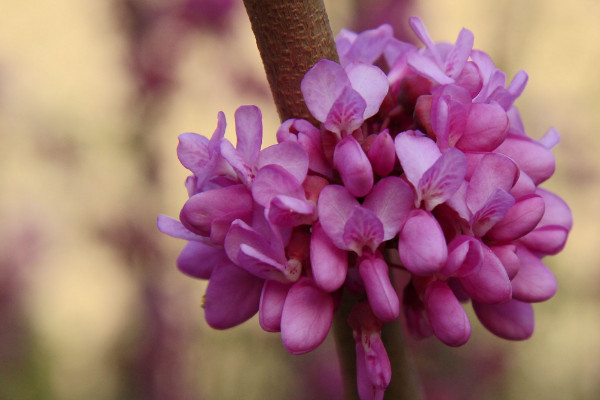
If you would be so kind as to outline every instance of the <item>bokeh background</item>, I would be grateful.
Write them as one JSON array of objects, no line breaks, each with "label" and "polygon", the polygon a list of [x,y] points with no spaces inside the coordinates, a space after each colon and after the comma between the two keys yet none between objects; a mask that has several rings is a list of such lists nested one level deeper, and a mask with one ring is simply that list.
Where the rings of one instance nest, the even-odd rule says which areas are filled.
[{"label": "bokeh background", "polygon": [[[279,335],[262,332],[255,318],[229,331],[214,331],[204,322],[201,302],[205,284],[180,274],[174,262],[184,242],[158,234],[154,220],[159,212],[176,217],[187,196],[183,184],[187,172],[176,160],[177,134],[188,131],[212,135],[218,111],[224,111],[230,121],[239,104],[256,104],[263,110],[266,144],[273,143],[278,120],[241,0],[105,0],[101,1],[39,0],[32,2],[0,1],[0,399],[101,400],[124,399],[341,399],[340,378],[331,339],[310,355],[291,357],[281,345]],[[589,0],[475,0],[371,1],[331,0],[326,2],[334,34],[344,27],[361,30],[389,21],[401,38],[416,40],[406,29],[408,15],[420,15],[435,40],[453,41],[463,26],[475,32],[475,47],[486,50],[510,78],[521,68],[530,74],[528,87],[518,101],[528,134],[539,139],[552,125],[561,133],[562,141],[555,149],[557,172],[545,187],[560,194],[571,206],[576,223],[564,252],[546,260],[559,279],[560,290],[552,300],[536,305],[536,332],[530,340],[516,343],[499,340],[475,323],[471,341],[459,349],[449,349],[432,339],[408,343],[430,400],[479,399],[600,399],[600,184],[599,136],[600,116],[600,2]]]}]

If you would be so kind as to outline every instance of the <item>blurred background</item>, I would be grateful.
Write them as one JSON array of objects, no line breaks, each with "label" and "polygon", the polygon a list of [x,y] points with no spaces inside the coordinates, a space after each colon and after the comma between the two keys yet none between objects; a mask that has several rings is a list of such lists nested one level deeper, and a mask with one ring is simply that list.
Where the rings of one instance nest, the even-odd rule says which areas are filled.
[{"label": "blurred background", "polygon": [[[217,111],[224,111],[230,123],[239,104],[257,104],[263,111],[266,143],[271,145],[279,122],[241,0],[106,0],[102,1],[44,0],[21,2],[0,0],[0,287],[0,399],[100,400],[125,399],[341,399],[340,378],[331,338],[310,355],[292,357],[284,349],[277,334],[262,332],[255,318],[229,331],[214,331],[205,324],[200,302],[206,285],[177,271],[174,261],[185,242],[159,234],[154,225],[157,213],[176,216],[187,196],[183,183],[187,172],[176,159],[177,134],[189,131],[210,135],[216,126]],[[421,16],[434,40],[454,41],[462,26],[475,32],[475,47],[487,51],[510,78],[522,68],[530,74],[528,87],[518,101],[528,133],[538,139],[553,125],[563,138],[555,150],[558,172],[543,186],[561,195],[571,205],[576,223],[563,253],[545,260],[559,279],[560,290],[552,300],[536,305],[536,332],[528,342],[507,342],[492,336],[473,319],[474,332],[467,346],[450,349],[433,339],[409,343],[428,399],[600,399],[600,253],[598,247],[600,212],[599,158],[600,94],[600,1],[508,0],[326,0],[334,35],[342,28],[365,29],[391,22],[399,38],[416,40],[406,28],[409,15]]]}]

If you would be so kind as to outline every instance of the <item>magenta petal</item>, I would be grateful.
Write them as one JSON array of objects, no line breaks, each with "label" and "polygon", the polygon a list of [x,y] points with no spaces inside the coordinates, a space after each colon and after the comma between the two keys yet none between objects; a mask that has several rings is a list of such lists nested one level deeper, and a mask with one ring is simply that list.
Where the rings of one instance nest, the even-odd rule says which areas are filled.
[{"label": "magenta petal", "polygon": [[311,351],[320,345],[326,337],[331,327],[333,319],[334,303],[331,295],[317,288],[310,278],[302,278],[291,287],[285,301],[281,321],[281,334],[283,345],[292,354],[302,354]]},{"label": "magenta petal", "polygon": [[477,273],[463,277],[459,279],[462,287],[474,300],[489,304],[496,304],[506,302],[511,298],[512,292],[511,284],[506,271],[500,260],[487,246],[483,246],[484,258],[480,269]]},{"label": "magenta petal", "polygon": [[245,185],[249,186],[252,182],[254,174],[253,166],[246,161],[241,153],[236,150],[231,143],[227,140],[222,140],[220,144],[220,152],[222,156],[233,169],[239,178]]},{"label": "magenta petal", "polygon": [[214,268],[218,264],[227,259],[223,248],[210,246],[201,242],[191,241],[186,244],[177,259],[177,266],[181,272],[193,277],[201,279],[209,279]]},{"label": "magenta petal", "polygon": [[271,257],[271,254],[259,250],[246,244],[241,244],[237,260],[239,266],[256,276],[265,279],[269,279],[276,280],[283,283],[296,282],[301,272],[301,265],[293,260],[286,262],[281,262]]},{"label": "magenta petal", "polygon": [[310,244],[310,260],[314,281],[319,288],[327,292],[332,292],[340,288],[345,283],[348,267],[348,257],[347,252],[336,247],[321,226],[321,224],[317,222],[312,229]]},{"label": "magenta petal", "polygon": [[563,199],[556,194],[542,188],[537,188],[536,194],[540,195],[544,199],[545,205],[545,213],[540,222],[539,226],[556,225],[561,226],[569,230],[573,227],[573,219],[571,211],[569,207]]},{"label": "magenta petal", "polygon": [[473,215],[470,222],[472,227],[473,233],[476,237],[482,237],[496,224],[504,218],[511,207],[515,204],[515,200],[512,195],[500,188],[497,188],[479,210]]},{"label": "magenta petal", "polygon": [[295,226],[311,224],[314,219],[315,209],[314,204],[307,201],[284,195],[278,195],[273,198],[268,209],[268,215],[269,221],[278,226],[290,228]]},{"label": "magenta petal", "polygon": [[367,152],[367,156],[369,159],[375,173],[380,176],[386,176],[390,174],[394,167],[396,156],[394,142],[387,129],[377,135],[371,146]]},{"label": "magenta petal", "polygon": [[[284,251],[281,243],[269,243],[267,238],[256,230],[240,220],[236,220],[231,225],[224,242],[224,248],[228,258],[240,267],[242,263],[241,254],[241,249],[243,245],[249,246],[259,252],[268,255],[279,264],[284,264],[286,260]],[[276,242],[274,239],[270,242]]]},{"label": "magenta petal", "polygon": [[408,332],[416,339],[421,339],[429,337],[433,334],[431,327],[425,315],[425,307],[421,300],[412,283],[410,281],[404,289],[402,302],[403,308],[403,312]]},{"label": "magenta petal", "polygon": [[516,161],[520,168],[531,177],[537,185],[548,179],[554,173],[555,167],[555,160],[554,156],[550,150],[541,144],[523,135],[519,135],[509,134],[506,139],[496,150],[496,152],[503,154]]},{"label": "magenta petal", "polygon": [[270,164],[260,169],[255,178],[252,185],[252,195],[255,201],[264,207],[268,207],[272,199],[278,195],[286,195],[300,199],[304,199],[304,191],[299,181],[290,173],[282,167],[274,164]]},{"label": "magenta petal", "polygon": [[553,255],[558,253],[564,248],[569,232],[567,229],[561,226],[553,225],[545,226],[536,229],[519,239],[518,242],[526,246],[531,251],[547,255]]},{"label": "magenta petal", "polygon": [[518,167],[513,160],[500,154],[492,153],[486,153],[480,160],[473,172],[467,190],[467,204],[472,212],[476,212],[482,208],[492,194],[498,189],[502,189],[507,192],[511,190],[518,178],[519,172]]},{"label": "magenta petal", "polygon": [[260,151],[262,142],[262,117],[260,109],[256,106],[252,105],[239,106],[235,113],[235,120],[237,140],[236,145],[237,150],[249,165],[254,165]]},{"label": "magenta petal", "polygon": [[345,245],[345,249],[351,250],[361,256],[365,247],[374,252],[383,240],[384,234],[383,225],[374,213],[368,209],[363,207],[355,207],[347,221],[344,228],[343,239]]},{"label": "magenta petal", "polygon": [[447,75],[455,79],[460,75],[468,59],[472,49],[474,41],[474,36],[472,32],[463,28],[459,33],[458,37],[455,44],[447,55],[445,62],[445,71]]},{"label": "magenta petal", "polygon": [[183,239],[193,241],[207,241],[206,237],[193,233],[183,226],[183,224],[179,221],[164,215],[159,215],[157,218],[157,226],[160,232],[166,234],[175,238]]},{"label": "magenta petal", "polygon": [[456,144],[456,147],[466,151],[491,151],[497,148],[504,140],[508,132],[509,122],[508,116],[502,107],[496,104],[487,104],[475,103],[470,108],[465,129],[463,134]]},{"label": "magenta petal", "polygon": [[433,215],[429,212],[418,209],[410,212],[406,221],[399,235],[398,249],[400,258],[405,268],[416,275],[425,276],[434,274],[440,270],[445,264],[447,257],[447,247],[443,232],[439,224]]},{"label": "magenta petal", "polygon": [[359,268],[359,272],[364,284],[368,299],[373,312],[382,322],[390,322],[394,320],[399,316],[400,310],[400,306],[398,297],[389,279],[389,268],[383,259],[375,256],[369,256],[360,260]]},{"label": "magenta petal", "polygon": [[437,138],[438,146],[442,149],[446,149],[454,146],[457,141],[463,135],[467,121],[469,110],[472,106],[471,94],[466,89],[457,85],[445,85],[432,89],[433,98],[431,108],[431,126]]},{"label": "magenta petal", "polygon": [[363,197],[372,189],[374,179],[372,167],[366,155],[359,144],[353,136],[348,136],[339,142],[335,147],[333,159],[335,169],[339,172],[343,182],[349,193],[356,197]]},{"label": "magenta petal", "polygon": [[448,277],[452,276],[463,277],[477,272],[481,266],[483,259],[483,251],[481,242],[473,237],[465,235],[461,235],[452,240],[448,245],[448,257],[445,266],[440,272],[443,276]]},{"label": "magenta petal", "polygon": [[195,174],[202,171],[202,167],[209,162],[210,157],[209,146],[209,141],[206,137],[193,133],[184,133],[178,136],[179,142],[177,148],[177,155],[182,165]]},{"label": "magenta petal", "polygon": [[534,314],[532,304],[515,300],[511,300],[503,304],[491,305],[473,301],[473,308],[478,318],[481,322],[489,331],[502,338],[509,340],[523,340],[527,339],[533,334],[534,328]]},{"label": "magenta petal", "polygon": [[264,282],[261,294],[259,306],[259,324],[266,332],[280,332],[281,318],[284,304],[290,285],[271,280],[268,280]]},{"label": "magenta petal", "polygon": [[226,329],[240,324],[252,317],[258,310],[260,296],[263,284],[263,280],[256,277],[228,261],[216,265],[213,271],[206,291],[204,307],[206,320],[209,325],[216,329]]},{"label": "magenta petal", "polygon": [[442,155],[423,175],[419,181],[418,186],[418,193],[426,209],[431,211],[438,205],[444,202],[454,195],[463,182],[466,173],[467,163],[465,155],[459,150],[452,148]]},{"label": "magenta petal", "polygon": [[389,87],[388,78],[382,70],[375,66],[362,63],[353,63],[346,66],[345,70],[351,83],[352,88],[365,100],[366,107],[362,116],[361,114],[362,119],[367,119],[377,113],[383,100],[388,93]]},{"label": "magenta petal", "polygon": [[515,277],[519,270],[520,265],[520,261],[516,253],[516,246],[513,244],[509,244],[505,245],[495,246],[490,246],[490,248],[493,252],[499,259],[505,268],[508,276],[511,280]]},{"label": "magenta petal", "polygon": [[341,249],[345,249],[345,244],[343,238],[344,231],[346,223],[354,208],[359,206],[358,201],[348,193],[348,191],[343,186],[335,185],[328,185],[321,190],[317,204],[319,220],[324,230],[336,246]]},{"label": "magenta petal", "polygon": [[330,60],[322,59],[313,66],[304,76],[301,83],[301,90],[307,106],[312,115],[320,122],[324,122],[335,101],[346,87],[350,86],[350,82],[342,66]]},{"label": "magenta petal", "polygon": [[395,139],[395,144],[396,152],[407,179],[416,189],[421,178],[425,173],[437,160],[441,156],[441,152],[435,142],[429,138],[415,131],[407,131],[397,135]]},{"label": "magenta petal", "polygon": [[279,165],[296,178],[299,182],[303,182],[307,174],[309,162],[308,155],[301,145],[289,141],[270,146],[261,151],[256,162],[256,168],[259,169],[267,165],[272,164]]},{"label": "magenta petal", "polygon": [[447,345],[455,347],[463,345],[469,340],[471,332],[471,326],[467,315],[464,309],[446,282],[435,280],[428,285],[426,289],[424,299],[427,315],[435,336]]},{"label": "magenta petal", "polygon": [[355,346],[356,354],[357,380],[357,388],[359,396],[361,400],[383,400],[384,396],[385,387],[379,387],[374,385],[368,370],[367,363],[367,359],[365,349],[362,343],[357,341]]},{"label": "magenta petal", "polygon": [[360,127],[364,120],[363,116],[366,105],[365,100],[361,97],[359,93],[354,90],[350,87],[346,87],[338,98],[334,103],[324,122],[323,127],[328,130],[337,134],[341,137],[351,134],[355,130]]},{"label": "magenta petal", "polygon": [[412,208],[414,203],[414,198],[413,189],[403,179],[396,177],[388,177],[381,180],[376,184],[363,202],[364,207],[374,212],[383,225],[384,233],[383,241],[389,240],[396,236],[409,212]]},{"label": "magenta petal", "polygon": [[516,199],[535,193],[536,189],[536,185],[530,177],[525,173],[521,170],[518,180],[510,191],[510,193]]},{"label": "magenta petal", "polygon": [[548,300],[556,293],[558,286],[555,276],[547,266],[535,255],[520,245],[517,249],[517,255],[520,261],[520,267],[519,271],[512,281],[513,297],[518,300],[529,302],[538,302]]},{"label": "magenta petal", "polygon": [[497,242],[509,242],[517,239],[528,233],[536,226],[543,216],[545,208],[544,200],[540,196],[534,195],[529,195],[519,199],[508,211],[503,219],[496,223],[485,236]]}]

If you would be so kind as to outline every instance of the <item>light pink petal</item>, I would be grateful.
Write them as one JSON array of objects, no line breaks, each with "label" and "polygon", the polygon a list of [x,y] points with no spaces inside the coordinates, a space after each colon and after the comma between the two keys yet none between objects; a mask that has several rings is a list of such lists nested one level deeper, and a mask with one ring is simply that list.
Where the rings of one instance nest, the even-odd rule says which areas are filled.
[{"label": "light pink petal", "polygon": [[522,170],[517,181],[513,187],[509,192],[516,199],[535,193],[536,189],[536,185],[530,177],[525,173]]},{"label": "light pink petal", "polygon": [[[393,30],[391,26],[387,24],[383,24],[377,28],[364,31],[359,34],[355,37],[349,50],[345,55],[343,65],[345,65],[350,62],[359,62],[367,64],[373,64],[381,55],[389,39],[391,39],[393,35]],[[340,36],[339,34],[336,40],[336,44]]]},{"label": "light pink petal", "polygon": [[483,237],[493,226],[504,218],[511,207],[515,204],[515,200],[509,193],[499,187],[492,194],[479,210],[475,213],[471,219],[470,223],[472,227],[473,233],[476,237]]},{"label": "light pink petal", "polygon": [[364,207],[374,212],[383,225],[384,233],[383,240],[390,240],[398,233],[408,213],[412,209],[414,202],[414,196],[412,188],[403,179],[396,177],[388,177],[381,180],[376,184],[363,202]]},{"label": "light pink petal", "polygon": [[324,156],[320,131],[307,121],[303,120],[296,120],[293,126],[298,132],[298,142],[303,148],[307,154],[309,159],[309,169],[322,175],[328,177],[332,177],[332,170],[331,166]]},{"label": "light pink petal", "polygon": [[516,246],[513,244],[507,244],[505,245],[498,245],[490,246],[490,248],[493,252],[498,258],[501,262],[505,268],[508,276],[511,280],[515,277],[519,270],[520,265],[520,261],[516,253]]},{"label": "light pink petal", "polygon": [[202,171],[202,168],[208,163],[210,158],[209,141],[206,137],[193,133],[184,133],[178,136],[179,142],[177,148],[177,155],[182,165],[195,174]]},{"label": "light pink petal", "polygon": [[367,156],[371,163],[374,172],[379,176],[387,176],[392,172],[396,160],[396,156],[394,142],[387,129],[377,135],[371,146],[367,152]]},{"label": "light pink petal", "polygon": [[512,290],[511,283],[504,267],[498,258],[487,246],[483,246],[484,258],[480,270],[476,273],[459,279],[462,287],[474,300],[489,304],[498,304],[508,301],[512,295]]},{"label": "light pink petal", "polygon": [[424,300],[427,316],[433,330],[434,335],[444,343],[450,346],[457,347],[463,345],[469,340],[471,332],[471,326],[467,314],[449,286],[443,281],[435,280],[428,285],[425,292]]},{"label": "light pink petal", "polygon": [[364,120],[364,114],[366,105],[365,101],[357,91],[350,87],[346,87],[335,101],[330,110],[323,125],[325,129],[335,133],[340,137],[349,135],[361,126]]},{"label": "light pink petal", "polygon": [[465,155],[458,149],[452,148],[442,155],[423,175],[419,181],[418,186],[418,194],[423,202],[425,209],[430,210],[452,197],[462,184],[466,173],[467,163]]},{"label": "light pink petal", "polygon": [[307,153],[304,150],[301,145],[291,142],[284,142],[266,148],[260,152],[256,166],[259,169],[272,164],[281,166],[292,175],[300,182],[304,181],[308,170],[309,161]]},{"label": "light pink petal", "polygon": [[573,224],[573,219],[571,210],[565,201],[556,194],[542,188],[537,188],[536,194],[540,195],[544,199],[545,205],[545,212],[538,226],[557,225],[561,226],[571,231]]},{"label": "light pink petal", "polygon": [[339,172],[342,180],[349,193],[356,197],[363,197],[370,191],[373,185],[374,178],[371,165],[366,155],[359,144],[353,136],[347,136],[338,143],[335,147],[333,160],[335,169]]},{"label": "light pink petal", "polygon": [[418,37],[434,55],[439,65],[442,65],[442,61],[438,53],[437,53],[435,44],[428,33],[421,19],[417,17],[409,17],[409,24],[410,26]]},{"label": "light pink petal", "polygon": [[201,279],[209,279],[213,270],[217,264],[221,263],[227,258],[222,247],[213,247],[201,242],[189,241],[181,252],[177,259],[177,266],[180,271],[189,276]]},{"label": "light pink petal", "polygon": [[270,222],[278,226],[290,228],[295,226],[311,224],[315,216],[315,205],[309,202],[292,197],[283,195],[278,195],[273,198],[268,209],[268,218]]},{"label": "light pink petal", "polygon": [[241,324],[253,316],[258,310],[260,295],[263,284],[263,280],[252,275],[227,260],[221,264],[216,265],[211,275],[205,296],[204,310],[207,323],[212,327],[216,329],[226,329]]},{"label": "light pink petal", "polygon": [[519,135],[509,134],[506,139],[496,150],[496,152],[503,154],[514,160],[523,171],[529,175],[536,184],[540,184],[549,178],[554,173],[555,167],[555,159],[550,150],[541,144],[525,136]]},{"label": "light pink petal", "polygon": [[478,272],[481,266],[483,259],[483,251],[481,242],[473,237],[465,235],[461,235],[452,240],[448,245],[448,257],[445,266],[440,272],[443,276],[448,277],[452,276],[463,277]]},{"label": "light pink petal", "polygon": [[320,345],[326,337],[332,324],[333,319],[334,303],[331,295],[317,288],[310,278],[302,278],[291,287],[285,301],[281,321],[281,334],[283,345],[292,354],[302,354],[311,351]]},{"label": "light pink petal", "polygon": [[349,52],[353,42],[357,39],[358,34],[354,32],[347,29],[342,28],[338,34],[336,35],[335,40],[336,48],[342,64],[344,65],[346,60],[346,56]]},{"label": "light pink petal", "polygon": [[235,121],[237,141],[236,146],[237,151],[241,154],[245,161],[250,165],[254,165],[260,151],[262,142],[262,115],[260,109],[253,105],[245,105],[239,107],[235,113]]},{"label": "light pink petal", "polygon": [[509,126],[509,120],[505,111],[498,104],[486,104],[474,103],[469,110],[466,126],[463,134],[456,144],[456,147],[466,151],[491,151],[497,148],[503,142],[507,135]]},{"label": "light pink petal", "polygon": [[336,246],[341,249],[345,249],[345,244],[343,240],[343,236],[346,223],[354,208],[359,206],[358,201],[348,193],[345,187],[337,185],[328,185],[321,190],[317,204],[319,220],[324,230]]},{"label": "light pink petal", "polygon": [[554,128],[550,128],[546,133],[538,142],[547,148],[550,149],[552,148],[560,142],[560,137],[557,130]]},{"label": "light pink petal", "polygon": [[466,89],[473,98],[478,94],[481,89],[483,84],[481,76],[478,68],[476,64],[472,61],[468,61],[464,66],[459,76],[456,80],[456,84]]},{"label": "light pink petal", "polygon": [[264,282],[260,298],[259,309],[259,324],[266,332],[279,332],[281,328],[281,318],[284,304],[290,285],[271,280],[268,280]]},{"label": "light pink petal", "polygon": [[481,159],[474,170],[467,189],[467,203],[471,211],[475,212],[482,208],[492,194],[498,189],[502,189],[507,192],[511,190],[518,178],[519,172],[518,167],[513,160],[503,155],[492,153],[487,153]]},{"label": "light pink petal", "polygon": [[473,307],[478,318],[481,322],[489,331],[502,338],[509,340],[524,340],[529,338],[533,334],[534,328],[534,314],[532,304],[512,299],[507,303],[492,305],[473,301]]},{"label": "light pink petal", "polygon": [[286,195],[300,199],[304,199],[304,191],[300,182],[290,173],[281,166],[274,164],[270,164],[260,169],[257,174],[252,185],[252,195],[255,201],[264,207],[268,207],[272,199],[278,195]]},{"label": "light pink petal", "polygon": [[437,160],[441,156],[441,152],[435,142],[429,138],[424,136],[420,132],[414,131],[407,131],[397,135],[395,139],[395,144],[396,152],[407,179],[416,189],[421,178],[425,173]]},{"label": "light pink petal", "polygon": [[305,75],[301,83],[301,90],[307,106],[312,115],[320,122],[324,122],[335,101],[346,87],[350,85],[350,81],[342,66],[330,60],[324,59],[316,63]]},{"label": "light pink petal", "polygon": [[239,178],[246,186],[250,186],[254,177],[254,171],[253,166],[248,163],[240,152],[238,152],[228,140],[222,140],[220,144],[220,152],[223,157],[236,173]]},{"label": "light pink petal", "polygon": [[400,305],[398,297],[389,279],[389,268],[383,259],[375,256],[367,256],[360,261],[359,266],[359,272],[364,284],[369,303],[375,316],[384,322],[390,322],[396,319],[400,313]]},{"label": "light pink petal", "polygon": [[405,268],[416,275],[425,276],[431,275],[436,273],[444,266],[447,256],[447,247],[443,232],[439,224],[435,218],[431,213],[424,210],[417,209],[410,212],[404,225],[399,235],[399,241],[398,248],[401,261]]},{"label": "light pink petal", "polygon": [[472,32],[463,28],[459,34],[455,44],[447,55],[445,62],[445,71],[447,75],[455,79],[460,75],[468,59],[472,49],[474,41],[474,36]]},{"label": "light pink petal", "polygon": [[412,52],[407,55],[408,64],[414,71],[423,76],[424,76],[441,85],[446,85],[454,83],[454,79],[446,75],[437,62],[430,58],[422,52]]},{"label": "light pink petal", "polygon": [[206,241],[206,237],[194,233],[185,228],[181,222],[170,217],[163,215],[159,215],[157,218],[157,226],[159,231],[172,237],[192,241]]},{"label": "light pink petal", "polygon": [[319,288],[327,292],[333,292],[340,288],[344,283],[348,268],[348,257],[347,252],[336,247],[321,226],[321,224],[317,222],[312,229],[310,245],[310,260],[314,281]]},{"label": "light pink petal", "polygon": [[470,93],[463,87],[456,85],[445,85],[437,87],[432,90],[433,97],[431,105],[431,126],[437,138],[438,146],[442,149],[446,149],[455,145],[455,144],[464,133],[469,111],[472,105]]},{"label": "light pink petal", "polygon": [[547,266],[534,254],[520,245],[517,249],[517,255],[520,261],[520,267],[519,271],[512,281],[513,297],[518,300],[529,302],[538,302],[548,300],[556,293],[558,286],[555,276]]},{"label": "light pink petal", "polygon": [[365,247],[374,252],[383,240],[384,235],[383,224],[371,210],[363,207],[355,207],[347,221],[344,228],[343,239],[345,245],[345,249],[351,250],[361,256]]},{"label": "light pink petal", "polygon": [[532,194],[521,198],[509,209],[504,218],[494,225],[491,230],[487,232],[486,237],[498,242],[509,242],[518,239],[531,231],[536,226],[543,216],[545,208],[544,200],[539,196]]},{"label": "light pink petal", "polygon": [[352,88],[359,93],[366,103],[366,107],[362,116],[364,120],[377,113],[382,102],[389,90],[389,85],[387,77],[383,71],[376,66],[360,63],[353,63],[346,66],[345,70],[351,83]]},{"label": "light pink petal", "polygon": [[566,228],[556,225],[547,225],[536,229],[519,239],[518,242],[526,246],[531,251],[547,255],[553,255],[559,253],[564,248],[569,232]]}]

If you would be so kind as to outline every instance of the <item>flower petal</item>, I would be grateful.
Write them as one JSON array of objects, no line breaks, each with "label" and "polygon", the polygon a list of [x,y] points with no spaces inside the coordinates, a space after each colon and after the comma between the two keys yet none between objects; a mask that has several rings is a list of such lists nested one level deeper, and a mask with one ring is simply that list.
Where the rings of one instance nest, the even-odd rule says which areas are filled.
[{"label": "flower petal", "polygon": [[458,149],[452,148],[442,155],[423,175],[419,181],[418,186],[418,194],[420,198],[424,203],[425,209],[430,210],[452,197],[462,184],[466,173],[467,163],[465,155]]},{"label": "flower petal", "polygon": [[387,129],[386,129],[377,135],[367,152],[367,156],[369,159],[375,173],[380,176],[387,176],[392,172],[396,160],[396,156],[394,142]]},{"label": "flower petal", "polygon": [[469,184],[467,188],[467,204],[472,212],[476,212],[481,209],[495,191],[499,189],[509,192],[518,179],[519,171],[518,167],[513,160],[503,155],[494,153],[487,153],[482,157],[472,173]]},{"label": "flower petal", "polygon": [[505,139],[507,135],[509,126],[509,119],[503,108],[496,104],[487,104],[475,103],[470,107],[464,132],[456,144],[456,147],[466,151],[491,151],[497,148]]},{"label": "flower petal", "polygon": [[551,151],[543,145],[523,135],[509,134],[501,145],[495,151],[505,155],[516,161],[519,167],[532,178],[533,181],[538,185],[548,179],[554,173],[555,167],[555,158]]},{"label": "flower petal", "polygon": [[304,76],[301,83],[301,89],[304,99],[309,110],[316,119],[321,122],[325,121],[333,105],[344,89],[351,84],[345,71],[342,66],[330,60],[322,59],[313,66]]},{"label": "flower petal", "polygon": [[466,235],[459,235],[448,244],[448,257],[444,267],[440,272],[443,276],[448,277],[452,276],[461,277],[475,273],[480,269],[483,259],[483,251],[481,242],[473,237]]},{"label": "flower petal", "polygon": [[382,258],[375,256],[368,256],[361,259],[359,263],[359,272],[364,284],[370,306],[375,316],[384,322],[390,322],[396,319],[400,313],[400,305],[398,297],[390,281],[389,274],[389,268]]},{"label": "flower petal", "polygon": [[512,195],[500,188],[497,188],[479,210],[475,213],[471,219],[470,223],[472,227],[473,233],[476,237],[482,237],[496,224],[504,218],[511,207],[515,204],[515,200]]},{"label": "flower petal", "polygon": [[273,164],[281,166],[288,172],[296,178],[299,182],[303,182],[307,174],[309,162],[308,155],[301,145],[289,141],[270,146],[261,151],[256,162],[256,168],[260,169],[267,165]]},{"label": "flower petal", "polygon": [[511,340],[524,340],[529,338],[533,334],[534,328],[534,314],[532,304],[516,300],[511,300],[505,303],[492,305],[474,301],[472,302],[474,310],[478,318],[485,327],[491,332],[504,339]]},{"label": "flower petal", "polygon": [[317,222],[312,229],[310,244],[310,260],[314,281],[319,288],[327,292],[332,292],[340,288],[345,283],[348,266],[348,257],[347,252],[336,247],[321,226],[321,224]]},{"label": "flower petal", "polygon": [[348,193],[345,187],[337,185],[328,185],[321,190],[317,205],[319,220],[324,230],[336,246],[341,249],[346,249],[343,237],[345,226],[348,219],[354,208],[359,206],[358,201]]},{"label": "flower petal", "polygon": [[498,242],[509,242],[517,239],[523,236],[532,230],[539,222],[544,214],[545,206],[544,200],[540,196],[534,195],[529,195],[521,198],[509,209],[504,218],[497,223],[487,232],[486,237]]},{"label": "flower petal", "polygon": [[345,70],[353,88],[364,100],[366,104],[362,118],[366,119],[376,114],[389,90],[389,85],[387,77],[382,70],[375,66],[362,63],[353,63],[346,66]]},{"label": "flower petal", "polygon": [[383,225],[372,211],[363,207],[355,207],[347,221],[344,228],[343,239],[345,245],[345,249],[353,251],[361,256],[365,247],[374,252],[383,240],[384,234]]},{"label": "flower petal", "polygon": [[348,86],[342,92],[339,97],[335,101],[324,122],[323,127],[328,130],[337,133],[339,138],[349,135],[355,130],[360,127],[364,120],[364,114],[366,105],[365,101],[358,92]]},{"label": "flower petal", "polygon": [[335,169],[339,172],[342,180],[349,193],[356,197],[364,197],[372,188],[374,179],[372,167],[366,155],[359,144],[353,136],[347,136],[338,143],[335,147],[333,160]]},{"label": "flower petal", "polygon": [[191,241],[186,244],[177,259],[177,266],[180,271],[189,276],[201,279],[209,279],[213,270],[217,264],[219,264],[226,260],[226,256],[222,247],[214,247],[201,242]]},{"label": "flower petal", "polygon": [[421,178],[430,167],[441,157],[441,153],[435,142],[429,138],[424,136],[419,131],[406,131],[397,135],[395,139],[395,144],[396,152],[407,179],[416,189]]},{"label": "flower petal", "polygon": [[186,229],[180,221],[164,215],[159,215],[157,218],[157,226],[160,232],[161,232],[175,238],[188,240],[191,241],[205,241],[208,239],[204,236],[198,235]]},{"label": "flower petal", "polygon": [[295,226],[311,224],[314,218],[315,210],[315,205],[307,201],[284,195],[278,195],[273,198],[268,209],[268,219],[277,226],[290,228]]},{"label": "flower petal", "polygon": [[420,209],[410,211],[404,225],[399,235],[398,249],[400,258],[404,267],[415,275],[426,276],[434,274],[440,270],[445,264],[447,257],[447,247],[443,232],[439,224],[430,212]]},{"label": "flower petal", "polygon": [[488,304],[497,304],[505,302],[511,298],[512,292],[511,283],[504,267],[498,258],[487,246],[483,246],[484,257],[481,268],[477,273],[463,277],[459,279],[462,287],[474,300]]},{"label": "flower petal", "polygon": [[390,240],[398,233],[408,213],[412,209],[414,202],[414,196],[412,188],[403,179],[391,176],[380,180],[373,188],[363,202],[364,207],[374,212],[377,217],[383,224],[384,234],[383,240]]},{"label": "flower petal", "polygon": [[259,306],[259,324],[266,332],[279,332],[281,328],[281,318],[284,304],[290,285],[271,280],[268,280],[264,282],[261,294]]},{"label": "flower petal", "polygon": [[517,255],[520,261],[520,266],[519,271],[512,281],[513,297],[518,300],[529,302],[538,302],[548,300],[556,293],[558,286],[555,276],[547,266],[534,254],[520,245],[517,249]]},{"label": "flower petal", "polygon": [[463,345],[469,340],[471,332],[471,326],[467,315],[464,309],[446,282],[438,280],[434,280],[428,285],[425,292],[424,301],[427,315],[435,336],[447,345],[455,347]]},{"label": "flower petal", "polygon": [[268,207],[272,199],[278,195],[284,195],[300,199],[304,199],[304,191],[300,182],[289,172],[281,166],[274,164],[270,164],[260,169],[255,178],[252,185],[252,195],[255,201],[264,207]]}]

